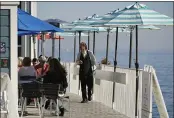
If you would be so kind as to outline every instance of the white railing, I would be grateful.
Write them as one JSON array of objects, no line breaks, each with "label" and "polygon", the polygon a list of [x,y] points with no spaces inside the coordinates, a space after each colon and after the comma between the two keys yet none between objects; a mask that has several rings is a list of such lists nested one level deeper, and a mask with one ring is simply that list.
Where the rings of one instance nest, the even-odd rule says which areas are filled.
[{"label": "white railing", "polygon": [[[147,102],[151,100],[152,99],[152,90],[153,92],[154,98],[157,106],[160,117],[161,118],[169,118],[169,117],[166,106],[164,100],[160,86],[158,80],[155,70],[152,66],[146,65],[145,65],[144,69],[146,72],[150,72],[151,74],[152,79],[147,83],[149,83],[147,88],[148,90],[149,92],[150,90],[150,95],[148,95],[148,99],[151,99],[149,100],[147,100]],[[146,112],[148,109],[149,113],[153,113],[152,112],[152,104],[151,102],[147,105],[143,107],[146,109]],[[151,115],[153,114],[149,114]]]},{"label": "white railing", "polygon": [[[96,71],[94,82],[94,89],[93,100],[100,102],[107,106],[112,108],[117,111],[131,118],[135,118],[135,97],[136,89],[135,91],[136,79],[136,73],[135,69],[117,68],[115,73],[113,66],[108,66],[100,65]],[[138,99],[138,117],[141,118],[152,118],[152,78],[154,74],[146,68],[143,70],[139,70],[139,74]],[[78,71],[79,71],[76,64],[72,63],[63,63],[66,67],[69,74],[68,76],[69,86],[68,91],[75,94],[80,95],[81,95],[81,91],[79,89],[79,84]],[[113,82],[115,82],[115,90],[114,103],[112,103],[113,91]]]}]

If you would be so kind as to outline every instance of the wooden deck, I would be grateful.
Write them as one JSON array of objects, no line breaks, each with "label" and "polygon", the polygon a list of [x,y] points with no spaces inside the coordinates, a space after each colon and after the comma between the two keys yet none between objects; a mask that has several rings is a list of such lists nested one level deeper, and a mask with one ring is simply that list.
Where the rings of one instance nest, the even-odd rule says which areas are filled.
[{"label": "wooden deck", "polygon": [[[70,105],[65,104],[66,106],[65,108],[68,110],[62,118],[128,118],[128,117],[113,110],[113,109],[106,106],[100,103],[93,101],[86,103],[80,103],[81,99],[81,97],[74,94],[69,94],[70,96]],[[36,108],[30,107],[26,109],[28,110],[29,115],[22,118],[39,118],[38,110]],[[56,116],[50,115],[50,112],[46,110],[45,109],[45,113],[44,118],[59,118]]]}]

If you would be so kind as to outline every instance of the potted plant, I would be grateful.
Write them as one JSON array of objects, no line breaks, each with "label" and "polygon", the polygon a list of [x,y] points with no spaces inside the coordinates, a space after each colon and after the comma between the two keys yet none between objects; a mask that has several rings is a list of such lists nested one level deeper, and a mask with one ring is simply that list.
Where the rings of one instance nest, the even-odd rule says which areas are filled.
[{"label": "potted plant", "polygon": [[107,65],[111,65],[111,62],[109,61],[106,62],[106,58],[105,58],[101,60],[101,64]]}]

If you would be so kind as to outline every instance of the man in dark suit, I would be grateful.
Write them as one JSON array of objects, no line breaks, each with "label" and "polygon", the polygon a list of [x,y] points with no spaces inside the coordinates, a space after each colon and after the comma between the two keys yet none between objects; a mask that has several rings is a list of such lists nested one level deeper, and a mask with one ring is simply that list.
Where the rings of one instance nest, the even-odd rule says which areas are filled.
[{"label": "man in dark suit", "polygon": [[[80,103],[85,103],[92,100],[92,96],[93,82],[93,72],[96,68],[96,61],[95,57],[91,51],[87,50],[87,46],[86,43],[82,42],[80,44],[80,52],[78,53],[76,63],[80,65],[79,74],[79,78],[81,83],[82,97],[82,102]],[[86,89],[86,85],[88,88],[88,98],[87,96]]]}]

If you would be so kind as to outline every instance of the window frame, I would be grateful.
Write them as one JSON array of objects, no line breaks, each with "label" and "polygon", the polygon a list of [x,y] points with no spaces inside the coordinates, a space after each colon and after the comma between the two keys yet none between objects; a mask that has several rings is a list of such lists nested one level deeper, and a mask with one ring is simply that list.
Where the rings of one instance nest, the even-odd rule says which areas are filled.
[{"label": "window frame", "polygon": [[[11,52],[12,54],[11,49],[11,9],[0,9],[0,12],[4,11],[2,10],[6,11],[4,10],[8,11],[8,15],[0,14],[0,16],[8,16],[9,18],[8,17],[9,21],[8,19],[8,25],[5,27],[8,27],[8,32],[9,32],[8,36],[1,36],[1,31],[0,34],[0,43],[1,41],[1,37],[5,37],[8,38],[9,41],[8,42],[9,46],[7,47],[6,47],[9,51],[8,57],[4,57],[2,58],[8,59],[8,68],[7,66],[8,70],[9,73],[8,73],[11,79],[11,67],[10,69],[11,65],[11,58],[10,60],[11,56]],[[0,21],[0,27],[5,25],[1,24],[1,22]],[[1,57],[1,52],[0,54],[0,59]],[[1,72],[1,67],[0,70]]]}]

